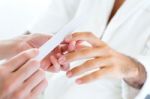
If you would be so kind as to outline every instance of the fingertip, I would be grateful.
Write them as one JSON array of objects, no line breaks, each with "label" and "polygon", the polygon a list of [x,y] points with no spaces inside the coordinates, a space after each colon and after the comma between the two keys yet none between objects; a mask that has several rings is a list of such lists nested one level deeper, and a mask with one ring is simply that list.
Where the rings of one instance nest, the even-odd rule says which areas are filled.
[{"label": "fingertip", "polygon": [[60,70],[60,65],[57,59],[52,55],[50,58],[51,61],[53,65],[53,69],[55,72],[59,72]]},{"label": "fingertip", "polygon": [[59,72],[60,70],[60,65],[56,64],[55,66],[54,64],[54,68],[55,72]]},{"label": "fingertip", "polygon": [[68,63],[64,63],[66,64],[61,64],[61,69],[64,71],[68,71],[70,68],[70,64]]},{"label": "fingertip", "polygon": [[64,66],[60,68],[62,69],[60,70],[67,71],[71,68],[68,66]]},{"label": "fingertip", "polygon": [[83,82],[81,79],[77,79],[75,82],[80,85],[84,83]]},{"label": "fingertip", "polygon": [[28,50],[29,53],[32,53],[33,57],[34,56],[38,55],[39,51],[39,49],[35,48],[31,49]]},{"label": "fingertip", "polygon": [[70,72],[66,72],[68,73],[66,74],[68,78],[71,78],[73,74],[71,73],[73,72],[68,71]]},{"label": "fingertip", "polygon": [[57,73],[61,70],[58,70],[53,66],[49,67],[48,70],[50,72]]}]

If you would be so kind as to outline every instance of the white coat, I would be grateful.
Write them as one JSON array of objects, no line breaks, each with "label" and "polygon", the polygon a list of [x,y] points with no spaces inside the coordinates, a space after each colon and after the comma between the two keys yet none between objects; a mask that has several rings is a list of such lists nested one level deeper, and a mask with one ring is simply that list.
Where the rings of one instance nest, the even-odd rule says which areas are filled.
[{"label": "white coat", "polygon": [[141,90],[135,89],[129,86],[122,81],[110,78],[103,78],[95,82],[85,85],[80,86],[73,83],[73,80],[68,80],[63,73],[61,74],[57,74],[56,76],[49,79],[49,86],[46,93],[46,99],[135,99],[133,98],[140,99],[150,99],[145,97],[150,93],[150,0],[126,0],[122,7],[118,11],[108,25],[107,24],[114,2],[114,0],[53,0],[47,12],[41,17],[39,21],[34,24],[30,31],[36,33],[55,33],[71,20],[75,16],[81,15],[85,12],[88,12],[88,19],[86,23],[79,28],[74,31],[87,31],[92,32],[114,49],[122,53],[130,56],[136,59],[144,65],[147,71],[147,79],[144,86]]}]

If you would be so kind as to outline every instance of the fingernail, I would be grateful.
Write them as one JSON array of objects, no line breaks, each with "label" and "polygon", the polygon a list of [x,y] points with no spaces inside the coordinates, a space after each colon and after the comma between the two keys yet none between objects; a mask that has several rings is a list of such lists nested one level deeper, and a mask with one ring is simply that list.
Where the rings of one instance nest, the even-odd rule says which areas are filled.
[{"label": "fingernail", "polygon": [[67,72],[67,77],[70,78],[72,77],[72,72]]},{"label": "fingernail", "polygon": [[76,81],[77,84],[82,84],[83,83],[82,80],[78,79]]}]

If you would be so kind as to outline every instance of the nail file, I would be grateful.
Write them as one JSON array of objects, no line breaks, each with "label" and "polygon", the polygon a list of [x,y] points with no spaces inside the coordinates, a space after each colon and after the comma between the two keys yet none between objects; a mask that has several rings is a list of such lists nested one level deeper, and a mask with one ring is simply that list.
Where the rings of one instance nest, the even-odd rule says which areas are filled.
[{"label": "nail file", "polygon": [[75,18],[66,25],[58,32],[49,40],[39,48],[39,53],[37,57],[35,57],[35,60],[41,61],[42,60],[52,51],[62,42],[67,35],[71,33],[80,26],[81,26],[82,22],[83,24],[85,20],[85,17],[81,16],[82,17],[77,17]]}]

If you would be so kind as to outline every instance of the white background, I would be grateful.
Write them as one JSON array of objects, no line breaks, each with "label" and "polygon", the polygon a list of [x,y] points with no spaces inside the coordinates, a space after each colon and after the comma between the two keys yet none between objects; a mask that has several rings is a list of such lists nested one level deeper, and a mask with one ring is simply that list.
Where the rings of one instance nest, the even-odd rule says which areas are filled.
[{"label": "white background", "polygon": [[7,39],[11,37],[13,37],[22,33],[27,30],[28,26],[34,22],[40,15],[42,15],[47,8],[50,2],[50,0],[0,0],[0,39]]}]

